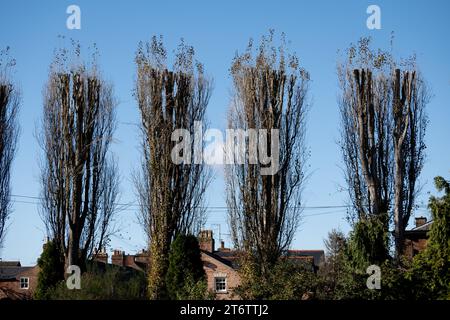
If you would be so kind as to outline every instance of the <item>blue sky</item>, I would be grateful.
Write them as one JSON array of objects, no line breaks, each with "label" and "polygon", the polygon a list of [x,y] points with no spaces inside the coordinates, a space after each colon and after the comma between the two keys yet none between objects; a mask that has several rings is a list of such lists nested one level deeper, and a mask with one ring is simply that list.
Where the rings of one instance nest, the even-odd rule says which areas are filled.
[{"label": "blue sky", "polygon": [[[311,151],[309,166],[310,177],[305,188],[304,198],[306,206],[329,206],[345,204],[347,194],[339,188],[344,185],[339,149],[336,142],[339,137],[339,123],[337,101],[338,89],[336,73],[337,50],[343,50],[362,36],[372,36],[375,46],[388,48],[391,30],[395,32],[394,54],[398,57],[416,53],[421,70],[433,92],[433,98],[428,107],[430,122],[427,134],[428,156],[421,178],[423,189],[420,199],[425,205],[430,192],[435,194],[432,181],[435,175],[450,176],[450,110],[450,42],[450,1],[382,1],[378,0],[312,1],[118,1],[62,1],[2,1],[0,13],[0,49],[9,45],[17,62],[14,75],[15,81],[21,86],[23,103],[20,114],[21,137],[12,175],[12,191],[14,195],[38,196],[40,189],[38,181],[39,170],[38,159],[40,151],[35,138],[35,129],[42,114],[42,90],[48,75],[48,69],[55,49],[65,44],[57,35],[79,40],[84,48],[95,42],[100,50],[100,63],[105,77],[114,84],[116,94],[119,100],[118,117],[119,124],[113,149],[118,157],[122,180],[120,202],[126,203],[135,201],[130,175],[139,162],[139,142],[137,128],[131,124],[139,121],[136,103],[132,95],[135,74],[134,57],[138,42],[162,33],[169,51],[175,48],[181,37],[194,46],[197,58],[204,63],[207,73],[214,78],[215,87],[208,108],[208,117],[213,128],[225,129],[226,113],[230,101],[231,81],[228,70],[236,51],[243,52],[250,37],[258,39],[271,28],[285,33],[291,42],[290,49],[299,55],[301,64],[310,72],[312,80],[310,91],[311,108],[308,120],[307,141]],[[20,259],[23,264],[33,264],[40,253],[45,235],[36,204],[22,202],[37,202],[31,199],[14,198],[13,212],[4,248],[0,254],[3,259]],[[345,233],[349,230],[344,209],[307,209],[292,247],[304,249],[323,249],[323,240],[332,228],[341,228]],[[121,234],[112,239],[112,247],[134,252],[146,246],[141,228],[137,225],[134,211],[128,208],[116,217],[122,226]],[[219,170],[208,191],[207,199],[210,206],[225,206],[223,176]],[[223,210],[210,211],[207,226],[218,233],[217,223],[221,225],[222,238],[230,245],[227,235],[226,216]],[[66,7],[76,3],[81,9],[81,30],[67,30],[66,25]],[[366,28],[367,8],[371,3],[381,7],[381,30],[370,30]],[[415,215],[428,215],[423,209]]]}]

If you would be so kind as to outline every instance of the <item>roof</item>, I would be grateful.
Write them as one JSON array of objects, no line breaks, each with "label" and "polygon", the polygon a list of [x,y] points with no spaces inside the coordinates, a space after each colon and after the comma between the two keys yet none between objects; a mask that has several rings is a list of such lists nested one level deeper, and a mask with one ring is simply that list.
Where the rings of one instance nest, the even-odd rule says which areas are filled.
[{"label": "roof", "polygon": [[[239,251],[235,250],[229,250],[225,251],[221,250],[223,251],[216,251],[212,254],[216,257],[220,258],[220,259],[225,261],[233,267],[236,268],[239,255]],[[210,254],[212,253],[208,252],[206,252]]]},{"label": "roof", "polygon": [[[320,266],[324,259],[324,250],[287,250],[287,256],[291,258],[297,258],[312,257],[314,264],[316,267]],[[231,266],[235,268],[236,266],[236,261],[238,257],[238,252],[235,250],[229,250],[225,251],[216,251],[213,253],[205,251],[202,251],[213,257],[214,257],[220,261],[224,260]]]},{"label": "roof", "polygon": [[20,267],[21,265],[20,261],[0,261],[0,267]]},{"label": "roof", "polygon": [[237,264],[233,263],[235,259],[235,255],[232,255],[234,256],[227,258],[223,258],[221,255],[217,254],[221,251],[219,251],[212,253],[208,251],[204,250],[201,250],[201,252],[205,254],[230,267],[235,269]]},{"label": "roof", "polygon": [[431,226],[433,222],[433,220],[432,220],[430,221],[429,221],[422,225],[418,227],[415,227],[410,230],[407,231],[429,231],[431,228]]},{"label": "roof", "polygon": [[408,239],[414,240],[421,239],[427,239],[429,235],[428,236],[428,232],[431,228],[433,222],[432,220],[418,227],[415,227],[409,230],[405,230],[405,237]]},{"label": "roof", "polygon": [[324,251],[322,250],[288,250],[288,256],[291,257],[297,257],[295,256],[302,257],[313,257],[315,266],[320,266],[322,263],[324,259]]},{"label": "roof", "polygon": [[22,267],[19,261],[3,261],[1,262],[0,263],[0,281],[3,280],[12,280],[17,278],[17,276],[23,272],[35,268],[33,267]]}]

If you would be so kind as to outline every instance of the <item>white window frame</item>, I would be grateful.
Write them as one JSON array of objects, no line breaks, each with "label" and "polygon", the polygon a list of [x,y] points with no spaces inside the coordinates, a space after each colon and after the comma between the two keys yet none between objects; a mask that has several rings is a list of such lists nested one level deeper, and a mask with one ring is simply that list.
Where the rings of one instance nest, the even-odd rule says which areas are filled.
[{"label": "white window frame", "polygon": [[[29,277],[20,277],[20,289],[24,290],[28,290],[29,288]],[[23,287],[22,284],[23,282],[26,286],[27,287]]]},{"label": "white window frame", "polygon": [[[222,276],[218,276],[214,278],[214,288],[216,293],[227,293],[227,277]],[[222,280],[223,278],[224,283],[224,287],[226,287],[222,290],[218,290],[217,287],[217,281],[218,279]]]}]

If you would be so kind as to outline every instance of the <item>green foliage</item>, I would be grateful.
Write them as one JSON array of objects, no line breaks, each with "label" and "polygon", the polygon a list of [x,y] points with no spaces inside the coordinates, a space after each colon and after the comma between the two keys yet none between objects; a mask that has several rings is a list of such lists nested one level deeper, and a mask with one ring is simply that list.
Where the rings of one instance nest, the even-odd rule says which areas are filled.
[{"label": "green foliage", "polygon": [[441,177],[435,177],[435,184],[438,191],[444,191],[444,196],[439,198],[432,196],[428,204],[432,214],[433,223],[429,232],[429,238],[427,248],[422,252],[414,257],[412,268],[408,274],[408,278],[415,284],[414,291],[417,298],[432,299],[450,299],[450,183]]},{"label": "green foliage", "polygon": [[207,286],[207,282],[205,278],[195,281],[190,274],[184,281],[183,287],[177,293],[175,299],[182,300],[212,300],[215,298],[215,294],[213,292],[209,292]]},{"label": "green foliage", "polygon": [[318,298],[323,299],[334,299],[336,294],[336,290],[341,288],[337,287],[343,283],[343,278],[348,269],[345,263],[347,258],[346,253],[348,243],[344,234],[340,231],[334,229],[328,233],[328,237],[324,241],[326,252],[325,260],[318,273]]},{"label": "green foliage", "polygon": [[[442,178],[437,176],[435,183],[438,191],[444,191],[445,195],[440,198],[430,197],[429,207],[432,213],[433,223],[430,231],[427,247],[423,252],[414,257],[412,262],[405,260],[400,267],[396,265],[388,258],[382,261],[384,243],[387,243],[387,235],[383,235],[381,222],[357,224],[351,234],[343,255],[333,261],[337,266],[330,270],[326,263],[324,268],[320,272],[317,286],[318,298],[325,299],[381,299],[385,300],[398,299],[450,299],[450,183]],[[365,286],[368,276],[365,272],[366,268],[372,264],[379,265],[381,269],[381,290],[370,290]],[[338,277],[332,272],[336,269],[340,271]]]},{"label": "green foliage", "polygon": [[374,264],[369,261],[371,255],[374,251],[367,252],[365,243],[371,243],[376,238],[368,236],[369,240],[365,237],[368,234],[381,234],[380,229],[368,230],[367,225],[360,229],[356,228],[350,235],[350,239],[346,239],[342,233],[334,230],[330,232],[328,238],[325,242],[327,249],[326,261],[318,273],[317,288],[317,298],[322,299],[364,299],[369,300],[410,298],[409,289],[411,285],[405,276],[405,269],[401,269],[394,265],[391,260],[386,260],[380,263],[375,263],[381,270],[381,290],[371,290],[367,288],[367,280],[369,276],[366,272],[368,265]]},{"label": "green foliage", "polygon": [[197,238],[192,235],[178,235],[172,243],[169,256],[169,265],[166,277],[166,284],[169,297],[174,300],[181,299],[204,299],[207,294],[207,288],[203,263],[201,259],[201,253]]},{"label": "green foliage", "polygon": [[87,264],[87,271],[81,275],[81,289],[77,290],[76,289],[70,290],[67,287],[65,281],[61,281],[55,288],[51,290],[49,294],[51,299],[60,300],[141,300],[146,299],[146,281],[145,274],[139,271],[127,268],[121,268],[116,266],[99,264],[92,262]]},{"label": "green foliage", "polygon": [[352,264],[354,268],[364,272],[368,265],[374,264],[379,265],[383,263],[389,258],[388,251],[388,244],[389,242],[387,222],[387,215],[383,215],[379,217],[371,217],[367,219],[359,221],[355,224],[354,228],[349,237],[347,251],[348,262]]},{"label": "green foliage", "polygon": [[317,293],[316,297],[319,299],[348,300],[388,300],[409,299],[413,298],[411,287],[414,285],[406,276],[406,269],[399,268],[391,261],[387,260],[379,265],[381,273],[381,289],[369,289],[367,286],[367,281],[370,275],[366,273],[368,265],[364,269],[355,268],[352,262],[348,261],[346,257],[338,263],[341,264],[339,268],[341,272],[335,277],[330,277],[329,270],[324,269],[318,274],[317,287]]},{"label": "green foliage", "polygon": [[326,249],[326,258],[323,264],[319,270],[319,274],[324,277],[327,282],[330,283],[330,290],[334,290],[333,289],[337,283],[337,279],[339,279],[341,275],[344,271],[345,252],[347,245],[347,240],[344,234],[340,231],[334,229],[328,233],[328,238],[324,240],[324,242]]},{"label": "green foliage", "polygon": [[60,251],[56,243],[52,241],[48,241],[44,246],[43,251],[37,263],[39,268],[38,280],[36,290],[34,294],[34,298],[40,300],[45,300],[50,298],[50,292],[60,281],[64,279],[64,257]]},{"label": "green foliage", "polygon": [[293,300],[310,299],[314,298],[316,287],[316,276],[312,270],[310,264],[288,259],[281,258],[275,266],[264,277],[255,275],[252,265],[246,264],[241,271],[241,285],[235,289],[235,293],[244,299],[267,300]]},{"label": "green foliage", "polygon": [[[246,299],[293,299],[310,298],[325,299],[392,300],[431,299],[450,299],[450,182],[438,176],[434,181],[438,190],[446,193],[441,197],[430,197],[429,206],[432,213],[433,223],[430,231],[428,244],[426,249],[411,261],[405,260],[398,266],[389,258],[388,251],[387,217],[362,220],[356,223],[347,240],[341,232],[333,230],[325,242],[327,249],[327,259],[317,275],[302,271],[285,261],[274,268],[267,279],[258,278],[253,271],[250,263],[245,264],[241,271],[243,282],[236,292]],[[369,276],[366,272],[368,266],[374,264],[381,268],[381,290],[371,290],[367,288],[367,280]]]}]

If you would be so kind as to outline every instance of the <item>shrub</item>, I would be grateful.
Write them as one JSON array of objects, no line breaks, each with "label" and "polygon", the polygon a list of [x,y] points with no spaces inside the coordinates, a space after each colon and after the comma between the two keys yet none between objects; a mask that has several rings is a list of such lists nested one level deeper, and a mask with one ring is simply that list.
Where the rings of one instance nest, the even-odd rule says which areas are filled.
[{"label": "shrub", "polygon": [[146,299],[146,279],[144,273],[133,269],[120,267],[112,265],[106,265],[95,262],[89,262],[87,265],[87,271],[82,274],[81,279],[81,289],[77,289],[69,290],[66,285],[65,281],[61,281],[50,293],[50,298],[57,300],[137,300]]}]

